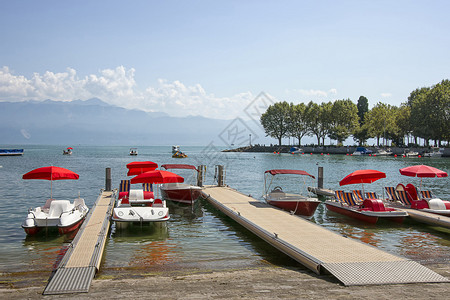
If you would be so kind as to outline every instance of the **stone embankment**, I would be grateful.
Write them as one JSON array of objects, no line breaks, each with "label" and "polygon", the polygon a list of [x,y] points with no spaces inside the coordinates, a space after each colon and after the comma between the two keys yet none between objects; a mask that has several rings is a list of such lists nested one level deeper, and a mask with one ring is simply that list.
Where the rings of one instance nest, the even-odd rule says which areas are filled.
[{"label": "stone embankment", "polygon": [[[299,148],[301,148],[303,153],[324,154],[340,154],[342,155],[351,154],[356,150],[357,146],[340,146],[342,147],[334,146],[303,146]],[[288,153],[292,146],[288,146],[284,145],[283,146],[273,145],[268,146],[264,145],[251,145],[253,146],[248,146],[232,149],[223,150],[223,152],[267,152],[271,153],[275,152],[284,153]],[[409,151],[414,152],[418,152],[420,156],[427,152],[433,152],[429,147],[416,147],[410,148],[394,147],[389,148],[393,155],[403,155]],[[442,157],[450,157],[450,148],[445,148]],[[375,155],[380,148],[374,147],[365,147],[372,151]]]}]

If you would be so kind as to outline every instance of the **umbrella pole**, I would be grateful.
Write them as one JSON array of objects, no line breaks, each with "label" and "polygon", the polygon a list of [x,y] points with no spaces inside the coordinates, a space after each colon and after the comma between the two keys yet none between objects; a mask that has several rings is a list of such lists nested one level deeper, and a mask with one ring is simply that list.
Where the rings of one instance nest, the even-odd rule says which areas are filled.
[{"label": "umbrella pole", "polygon": [[51,195],[50,199],[52,200],[53,199],[52,196],[52,173],[50,173],[51,189]]}]

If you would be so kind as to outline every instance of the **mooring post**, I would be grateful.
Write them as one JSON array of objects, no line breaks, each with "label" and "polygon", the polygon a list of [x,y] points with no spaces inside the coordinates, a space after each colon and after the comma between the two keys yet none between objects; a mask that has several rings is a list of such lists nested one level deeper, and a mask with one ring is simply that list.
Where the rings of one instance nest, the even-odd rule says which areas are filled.
[{"label": "mooring post", "polygon": [[318,167],[318,188],[322,189],[323,187],[323,167]]},{"label": "mooring post", "polygon": [[105,190],[107,191],[111,191],[111,168],[106,168],[105,185]]},{"label": "mooring post", "polygon": [[225,166],[221,165],[216,166],[218,167],[218,186],[220,187],[224,186],[224,167]]},{"label": "mooring post", "polygon": [[205,165],[200,165],[199,167],[198,165],[197,182],[197,186],[202,187],[203,185],[203,179],[205,167]]}]

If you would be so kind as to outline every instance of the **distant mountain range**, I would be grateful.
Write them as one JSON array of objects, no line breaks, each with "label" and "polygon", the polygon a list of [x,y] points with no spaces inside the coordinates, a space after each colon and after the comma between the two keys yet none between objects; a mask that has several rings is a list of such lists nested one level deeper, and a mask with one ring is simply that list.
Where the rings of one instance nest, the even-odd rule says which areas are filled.
[{"label": "distant mountain range", "polygon": [[[253,139],[264,135],[255,122],[250,121],[233,123],[233,120],[223,120],[211,119],[198,116],[180,117],[171,117],[164,113],[150,113],[139,110],[131,110],[111,105],[96,98],[84,101],[78,100],[68,102],[52,101],[0,102],[0,144],[44,144],[67,145],[143,145],[170,145],[174,144],[187,145],[207,145],[213,141],[215,145],[230,146],[237,141],[241,142],[235,146],[241,146],[247,143],[249,133],[253,133]],[[230,134],[230,124],[240,124],[241,139],[235,140]],[[248,131],[243,131],[244,127]]]}]

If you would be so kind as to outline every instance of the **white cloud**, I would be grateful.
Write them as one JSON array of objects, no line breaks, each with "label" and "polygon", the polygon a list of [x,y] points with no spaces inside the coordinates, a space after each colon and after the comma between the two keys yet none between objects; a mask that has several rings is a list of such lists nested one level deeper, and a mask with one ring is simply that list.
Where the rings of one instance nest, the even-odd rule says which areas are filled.
[{"label": "white cloud", "polygon": [[381,93],[381,97],[384,98],[388,98],[392,97],[392,94],[390,93]]},{"label": "white cloud", "polygon": [[320,100],[320,99],[324,100],[330,96],[338,94],[337,93],[337,89],[333,88],[332,88],[327,91],[319,90],[308,89],[310,90],[302,89],[298,89],[286,90],[287,95],[299,95],[306,98],[305,100]]},{"label": "white cloud", "polygon": [[146,87],[144,91],[138,89],[134,78],[135,68],[127,69],[122,66],[113,69],[100,70],[98,74],[91,74],[82,78],[78,78],[76,70],[68,68],[66,72],[56,73],[48,71],[43,74],[36,73],[29,79],[20,75],[14,75],[7,66],[0,69],[0,101],[9,101],[42,100],[69,101],[78,99],[85,100],[96,97],[110,104],[131,109],[141,109],[147,111],[161,111],[173,116],[202,115],[206,117],[225,119],[231,119],[239,116],[245,118],[244,108],[255,98],[249,91],[228,97],[217,97],[213,94],[207,93],[200,84],[188,86],[179,81],[168,82],[167,80],[159,79],[155,86]]},{"label": "white cloud", "polygon": [[217,97],[213,94],[209,94],[198,84],[191,86],[187,86],[179,81],[170,82],[160,79],[156,87],[150,87],[146,89],[140,106],[145,107],[149,110],[164,111],[172,115],[178,116],[195,115],[202,115],[206,117],[211,117],[225,119],[230,119],[239,116],[244,117],[244,108],[253,100],[254,96],[249,92],[237,94],[230,97]]}]

